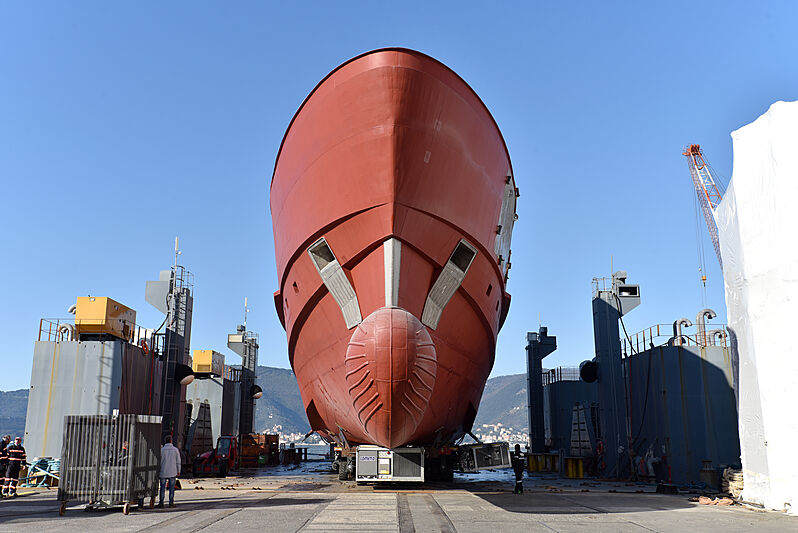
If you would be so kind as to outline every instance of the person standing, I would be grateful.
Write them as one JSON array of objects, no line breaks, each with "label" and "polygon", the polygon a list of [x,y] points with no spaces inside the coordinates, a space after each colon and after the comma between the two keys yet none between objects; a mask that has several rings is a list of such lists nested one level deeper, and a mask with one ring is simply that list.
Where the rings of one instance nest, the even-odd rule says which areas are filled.
[{"label": "person standing", "polygon": [[4,485],[4,492],[7,492],[7,496],[13,497],[16,496],[16,488],[20,472],[24,464],[26,464],[26,453],[24,448],[21,444],[21,437],[16,437],[13,444],[7,446],[6,451],[8,455],[8,466],[6,474],[6,485]]},{"label": "person standing", "polygon": [[162,508],[164,503],[165,490],[168,482],[169,487],[169,507],[175,507],[174,500],[174,496],[176,477],[180,474],[181,466],[181,458],[179,450],[172,444],[172,439],[171,435],[167,435],[165,439],[165,443],[162,447],[161,452],[160,483],[159,503],[157,507]]},{"label": "person standing", "polygon": [[520,449],[520,445],[516,444],[511,458],[511,462],[515,477],[515,486],[513,492],[515,494],[523,494],[523,487],[522,482],[525,465],[525,458]]},{"label": "person standing", "polygon": [[11,439],[10,435],[6,434],[0,441],[0,495],[5,496],[7,489],[6,473],[7,471],[9,462],[8,457],[7,447]]}]

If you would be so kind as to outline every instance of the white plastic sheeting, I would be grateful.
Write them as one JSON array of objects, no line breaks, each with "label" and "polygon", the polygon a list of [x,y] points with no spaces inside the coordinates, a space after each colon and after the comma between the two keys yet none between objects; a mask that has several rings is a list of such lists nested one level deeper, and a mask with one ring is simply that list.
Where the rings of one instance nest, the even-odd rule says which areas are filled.
[{"label": "white plastic sheeting", "polygon": [[734,169],[730,186],[717,211],[717,219],[723,259],[728,322],[739,353],[739,425],[744,482],[743,499],[770,508],[798,514],[798,347],[798,339],[795,334],[798,329],[798,102],[776,102],[758,119],[732,133],[734,153]]}]

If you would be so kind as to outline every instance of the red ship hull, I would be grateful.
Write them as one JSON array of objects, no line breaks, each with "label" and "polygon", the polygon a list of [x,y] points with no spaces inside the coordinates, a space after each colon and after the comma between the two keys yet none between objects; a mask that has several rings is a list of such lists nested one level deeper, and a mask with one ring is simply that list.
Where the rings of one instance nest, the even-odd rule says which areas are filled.
[{"label": "red ship hull", "polygon": [[487,377],[493,365],[496,338],[511,301],[505,287],[517,192],[505,144],[495,121],[473,90],[451,70],[432,58],[411,50],[389,49],[366,53],[336,68],[311,92],[288,127],[276,162],[270,196],[280,290],[275,293],[276,309],[287,332],[289,353],[311,427],[325,437],[351,444],[374,444],[386,446],[447,444],[471,429]]}]

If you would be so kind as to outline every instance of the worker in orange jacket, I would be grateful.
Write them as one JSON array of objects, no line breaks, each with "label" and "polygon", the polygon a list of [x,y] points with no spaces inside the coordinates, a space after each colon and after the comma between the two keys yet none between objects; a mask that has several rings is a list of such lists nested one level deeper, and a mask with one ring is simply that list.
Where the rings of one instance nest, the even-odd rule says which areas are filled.
[{"label": "worker in orange jacket", "polygon": [[9,444],[11,439],[10,435],[6,434],[0,441],[0,486],[3,487],[0,491],[3,496],[4,494],[6,482],[6,472],[8,468],[9,461],[8,460],[8,454],[6,449]]},{"label": "worker in orange jacket", "polygon": [[13,444],[6,447],[9,462],[6,474],[5,481],[3,488],[3,495],[10,497],[16,496],[16,488],[20,472],[27,459],[25,450],[21,443],[21,437],[16,437]]}]

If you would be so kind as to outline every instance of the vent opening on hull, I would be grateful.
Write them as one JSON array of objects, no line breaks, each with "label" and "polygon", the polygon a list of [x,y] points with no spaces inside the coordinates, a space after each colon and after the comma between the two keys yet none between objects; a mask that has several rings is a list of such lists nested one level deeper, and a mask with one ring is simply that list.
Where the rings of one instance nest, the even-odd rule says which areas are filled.
[{"label": "vent opening on hull", "polygon": [[435,329],[448,302],[460,286],[477,253],[476,249],[465,240],[460,240],[429,292],[422,315],[422,323],[428,327]]},{"label": "vent opening on hull", "polygon": [[476,252],[463,242],[460,242],[453,253],[449,261],[459,268],[462,272],[466,272],[476,254]]},{"label": "vent opening on hull", "polygon": [[361,322],[362,318],[356,293],[352,285],[325,239],[321,238],[308,248],[308,253],[328,290],[340,308],[347,328],[351,329]]},{"label": "vent opening on hull", "polygon": [[322,239],[309,248],[309,252],[317,268],[321,270],[328,265],[336,260],[325,239]]}]

